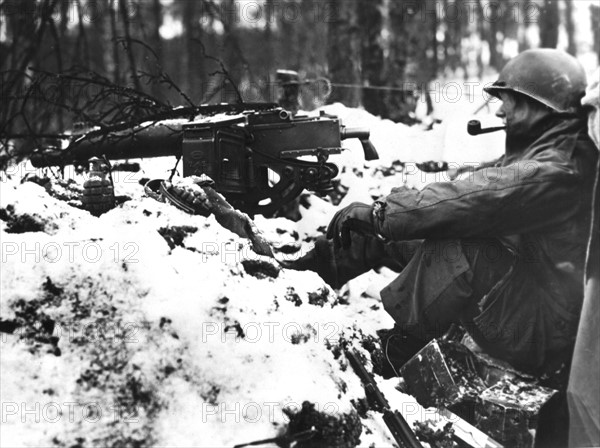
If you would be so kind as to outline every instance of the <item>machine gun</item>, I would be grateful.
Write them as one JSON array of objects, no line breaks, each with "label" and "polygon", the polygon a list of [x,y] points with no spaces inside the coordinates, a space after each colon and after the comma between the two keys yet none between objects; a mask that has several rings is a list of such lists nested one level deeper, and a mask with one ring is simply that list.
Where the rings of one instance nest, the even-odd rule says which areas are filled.
[{"label": "machine gun", "polygon": [[[214,188],[225,196],[233,206],[249,214],[270,214],[297,197],[305,188],[322,195],[333,189],[332,181],[339,173],[338,166],[328,162],[329,155],[342,152],[341,140],[357,137],[362,143],[366,161],[377,159],[378,154],[370,142],[368,129],[350,129],[343,126],[337,117],[321,113],[319,117],[295,116],[274,104],[255,104],[244,103],[237,105],[202,106],[191,111],[180,110],[178,119],[147,119],[142,123],[90,131],[73,137],[65,149],[46,148],[32,154],[31,161],[35,167],[85,165],[91,157],[101,157],[110,160],[173,156],[183,159],[183,176],[206,175],[214,181]],[[306,160],[313,157],[317,160]]]}]

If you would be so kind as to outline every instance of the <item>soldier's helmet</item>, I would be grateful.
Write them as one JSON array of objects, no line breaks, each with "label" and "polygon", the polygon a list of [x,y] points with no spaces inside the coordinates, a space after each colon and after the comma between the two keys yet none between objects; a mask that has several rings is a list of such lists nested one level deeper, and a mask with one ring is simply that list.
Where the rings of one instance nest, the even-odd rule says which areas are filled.
[{"label": "soldier's helmet", "polygon": [[563,51],[552,49],[532,49],[521,53],[509,61],[500,73],[498,80],[484,90],[495,97],[499,97],[499,92],[504,91],[518,92],[536,100],[556,111],[562,113],[574,113],[581,107],[580,102],[585,93],[587,81],[584,69],[574,57]]}]

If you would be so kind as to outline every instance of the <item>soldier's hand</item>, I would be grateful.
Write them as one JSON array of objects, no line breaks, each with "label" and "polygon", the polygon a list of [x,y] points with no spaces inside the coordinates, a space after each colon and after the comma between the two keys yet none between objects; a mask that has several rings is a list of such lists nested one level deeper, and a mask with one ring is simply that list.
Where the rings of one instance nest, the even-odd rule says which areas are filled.
[{"label": "soldier's hand", "polygon": [[351,233],[352,231],[365,235],[374,234],[373,215],[373,206],[362,203],[355,202],[336,213],[330,223],[328,227],[326,235],[327,239],[333,240],[335,251],[341,248],[346,249],[351,246]]}]

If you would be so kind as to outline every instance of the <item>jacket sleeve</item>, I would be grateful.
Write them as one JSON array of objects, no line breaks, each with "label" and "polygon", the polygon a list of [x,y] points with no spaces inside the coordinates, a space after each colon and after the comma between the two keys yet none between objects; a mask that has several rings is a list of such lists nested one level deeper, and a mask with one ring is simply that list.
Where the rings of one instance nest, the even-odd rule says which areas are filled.
[{"label": "jacket sleeve", "polygon": [[434,183],[420,191],[412,190],[394,193],[386,197],[376,219],[376,230],[381,235],[394,241],[429,238],[457,238],[502,236],[538,230],[570,218],[577,212],[581,193],[582,177],[568,161],[554,160],[549,161],[527,160],[501,167],[490,167],[476,171],[467,179],[454,182]]}]

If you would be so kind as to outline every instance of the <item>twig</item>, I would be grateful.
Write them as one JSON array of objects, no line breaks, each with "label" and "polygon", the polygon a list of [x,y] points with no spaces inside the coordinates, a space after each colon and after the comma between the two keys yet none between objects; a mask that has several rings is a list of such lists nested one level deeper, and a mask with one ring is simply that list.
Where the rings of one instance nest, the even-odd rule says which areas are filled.
[{"label": "twig", "polygon": [[232,86],[238,98],[238,103],[244,103],[243,98],[236,84],[228,71],[225,67],[223,62],[218,58],[207,54],[204,44],[198,39],[192,37],[192,40],[200,45],[202,52],[203,57],[210,60],[217,62],[222,70],[213,72],[210,76],[212,76],[215,74],[222,74],[225,78]]}]

